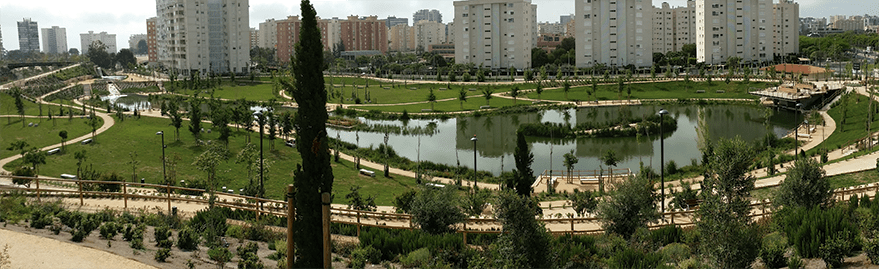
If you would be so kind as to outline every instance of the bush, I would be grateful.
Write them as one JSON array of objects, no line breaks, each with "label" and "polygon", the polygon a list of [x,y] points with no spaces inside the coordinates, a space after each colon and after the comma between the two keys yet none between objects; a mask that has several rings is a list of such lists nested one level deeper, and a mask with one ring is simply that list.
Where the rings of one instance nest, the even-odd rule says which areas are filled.
[{"label": "bush", "polygon": [[157,227],[154,229],[154,233],[155,241],[157,242],[168,241],[172,234],[172,231],[166,226],[160,226],[162,227]]},{"label": "bush", "polygon": [[426,248],[421,248],[411,252],[405,256],[403,256],[400,260],[402,266],[407,268],[416,267],[423,267],[429,263],[430,259],[430,251]]},{"label": "bush", "polygon": [[383,260],[391,260],[398,255],[405,254],[421,248],[436,249],[442,249],[448,251],[460,250],[464,248],[462,236],[455,234],[432,235],[419,230],[404,230],[364,227],[361,231],[360,242],[362,246],[371,246],[381,252]]},{"label": "bush", "polygon": [[659,229],[651,231],[649,236],[649,240],[662,246],[668,245],[674,243],[682,243],[683,230],[679,227],[675,226],[666,226]]},{"label": "bush", "polygon": [[248,244],[240,246],[236,249],[237,254],[240,258],[238,268],[243,269],[260,269],[265,267],[257,255],[257,252],[259,248],[257,244],[253,242],[248,243]]},{"label": "bush", "polygon": [[669,175],[677,174],[679,171],[677,170],[679,170],[675,161],[673,160],[669,160],[666,165],[666,174]]},{"label": "bush", "polygon": [[118,225],[114,222],[107,222],[103,224],[99,227],[101,237],[107,239],[112,239],[117,234],[119,229]]},{"label": "bush", "polygon": [[663,247],[660,251],[661,254],[665,263],[671,263],[678,264],[682,262],[691,256],[691,249],[687,245],[680,243],[672,243]]},{"label": "bush", "polygon": [[186,251],[192,251],[198,249],[199,239],[199,235],[192,229],[188,227],[184,227],[178,234],[178,238],[177,245],[179,249]]},{"label": "bush", "polygon": [[365,246],[367,247],[356,248],[352,253],[352,258],[356,259],[358,258],[362,258],[368,261],[372,264],[377,264],[381,262],[381,252],[377,250],[371,246]]},{"label": "bush", "polygon": [[877,265],[879,265],[879,240],[875,239],[868,240],[864,245],[864,251],[867,256],[870,260],[872,264]]},{"label": "bush", "polygon": [[244,228],[240,226],[236,225],[229,225],[227,229],[225,234],[228,238],[229,237],[240,239],[244,239]]},{"label": "bush", "polygon": [[783,211],[779,213],[778,224],[787,236],[790,244],[794,246],[799,254],[807,258],[815,258],[820,257],[819,248],[829,241],[833,235],[842,235],[849,236],[848,241],[855,241],[856,228],[851,224],[849,214],[844,208],[838,207],[832,207],[827,209],[823,209],[816,207],[810,209],[806,208],[783,209]]},{"label": "bush", "polygon": [[803,260],[799,256],[795,254],[790,257],[787,264],[789,269],[797,269],[804,268],[804,264]]},{"label": "bush", "polygon": [[851,255],[856,246],[855,234],[854,236],[851,231],[842,231],[837,233],[830,238],[823,244],[819,247],[819,253],[822,260],[832,268],[837,268],[841,266],[844,258]]},{"label": "bush", "polygon": [[614,254],[608,262],[609,268],[633,269],[634,268],[657,268],[661,262],[663,257],[658,253],[653,252],[649,253],[645,253],[639,250],[631,248],[625,248],[625,249]]},{"label": "bush", "polygon": [[156,253],[154,259],[159,262],[165,262],[167,258],[168,258],[171,256],[170,249],[168,248],[160,248]]},{"label": "bush", "polygon": [[80,229],[76,229],[72,231],[72,239],[70,239],[74,242],[82,242],[85,237],[86,237],[86,233],[82,230]]},{"label": "bush", "polygon": [[232,255],[232,254],[227,248],[223,247],[214,247],[216,248],[212,248],[208,251],[208,255],[210,259],[216,261],[219,265],[220,268],[223,268],[225,263],[231,260],[233,256]]},{"label": "bush", "polygon": [[144,244],[143,243],[143,238],[141,237],[139,238],[134,238],[134,239],[130,241],[130,247],[133,249],[140,250],[144,250],[145,248]]},{"label": "bush", "polygon": [[452,188],[435,189],[433,188],[425,188],[418,192],[411,204],[412,221],[420,226],[421,229],[432,234],[448,233],[454,231],[452,225],[462,222],[466,217],[459,207],[457,195]]},{"label": "bush", "polygon": [[787,263],[784,257],[786,247],[782,245],[772,244],[766,245],[765,243],[760,250],[759,255],[765,266],[772,268],[778,268],[785,267]]}]

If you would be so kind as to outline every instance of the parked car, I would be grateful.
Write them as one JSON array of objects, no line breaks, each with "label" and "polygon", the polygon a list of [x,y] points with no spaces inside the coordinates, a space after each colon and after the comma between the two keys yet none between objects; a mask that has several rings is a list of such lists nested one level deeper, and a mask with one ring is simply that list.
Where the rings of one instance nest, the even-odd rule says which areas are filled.
[{"label": "parked car", "polygon": [[295,139],[291,139],[286,141],[285,140],[285,145],[291,147],[291,148],[295,148]]}]

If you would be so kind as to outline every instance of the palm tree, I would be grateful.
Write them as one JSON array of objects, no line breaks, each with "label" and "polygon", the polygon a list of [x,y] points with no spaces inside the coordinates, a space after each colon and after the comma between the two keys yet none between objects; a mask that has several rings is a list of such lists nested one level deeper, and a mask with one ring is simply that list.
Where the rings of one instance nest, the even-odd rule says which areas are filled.
[{"label": "palm tree", "polygon": [[460,102],[461,110],[464,110],[463,106],[463,102],[466,102],[467,96],[467,90],[466,90],[463,85],[459,91],[459,95],[458,98]]}]

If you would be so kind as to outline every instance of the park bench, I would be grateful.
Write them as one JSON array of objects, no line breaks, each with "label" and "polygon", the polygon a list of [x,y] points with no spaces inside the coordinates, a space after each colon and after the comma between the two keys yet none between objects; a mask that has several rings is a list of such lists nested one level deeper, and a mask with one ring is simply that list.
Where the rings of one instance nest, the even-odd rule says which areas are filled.
[{"label": "park bench", "polygon": [[94,141],[91,139],[86,139],[80,142],[82,143],[80,144],[84,145],[92,143]]},{"label": "park bench", "polygon": [[716,93],[725,93],[725,91],[723,90],[717,90]]},{"label": "park bench", "polygon": [[480,106],[480,109],[488,109],[492,107],[485,105],[487,106]]},{"label": "park bench", "polygon": [[421,109],[421,112],[431,112],[434,110],[430,109]]},{"label": "park bench", "polygon": [[56,149],[49,150],[47,153],[48,155],[52,155],[60,152],[60,148],[54,148]]},{"label": "park bench", "polygon": [[440,188],[444,188],[445,186],[446,185],[435,183],[425,183],[426,186],[431,187]]},{"label": "park bench", "polygon": [[697,90],[696,93],[705,93],[705,90]]},{"label": "park bench", "polygon": [[376,172],[365,169],[361,169],[359,170],[360,174],[361,174],[372,177],[375,177],[375,173]]}]

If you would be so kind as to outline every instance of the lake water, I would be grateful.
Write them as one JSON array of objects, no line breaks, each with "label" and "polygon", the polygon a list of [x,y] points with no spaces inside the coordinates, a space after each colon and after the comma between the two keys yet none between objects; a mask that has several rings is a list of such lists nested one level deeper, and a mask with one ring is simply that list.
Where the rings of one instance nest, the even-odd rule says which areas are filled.
[{"label": "lake water", "polygon": [[[396,121],[380,121],[361,119],[368,124],[385,124],[414,126],[425,126],[432,122],[436,123],[438,133],[432,136],[422,136],[420,143],[420,159],[454,166],[458,160],[461,165],[472,168],[474,143],[470,140],[474,134],[479,138],[476,144],[478,170],[491,171],[496,176],[502,171],[510,171],[515,168],[513,153],[516,141],[515,132],[522,123],[551,122],[566,123],[566,115],[571,124],[590,121],[605,121],[619,118],[621,114],[635,116],[657,113],[661,107],[656,105],[639,106],[586,108],[495,116],[469,117],[459,119],[437,120],[411,120],[407,123]],[[747,141],[753,141],[770,132],[780,137],[790,132],[798,120],[797,114],[787,111],[776,111],[756,106],[723,104],[702,106],[694,105],[666,106],[670,116],[677,119],[678,128],[665,135],[665,154],[666,162],[673,160],[680,166],[689,165],[693,159],[701,160],[701,153],[698,148],[698,129],[707,128],[710,139],[740,137]],[[532,168],[538,175],[547,169],[564,170],[562,155],[572,150],[579,159],[574,170],[596,170],[601,164],[599,158],[608,150],[613,150],[624,160],[618,164],[618,168],[630,168],[634,172],[638,170],[640,162],[658,169],[660,160],[660,141],[658,133],[643,137],[554,139],[538,137],[526,137],[532,148],[535,158]],[[418,136],[392,135],[389,139],[389,144],[398,154],[414,161],[418,159],[419,153]],[[359,147],[376,147],[383,142],[384,134],[359,132]],[[327,130],[331,137],[339,136],[344,142],[356,143],[356,132],[344,130]],[[769,127],[764,124],[767,111],[771,112]]]}]

